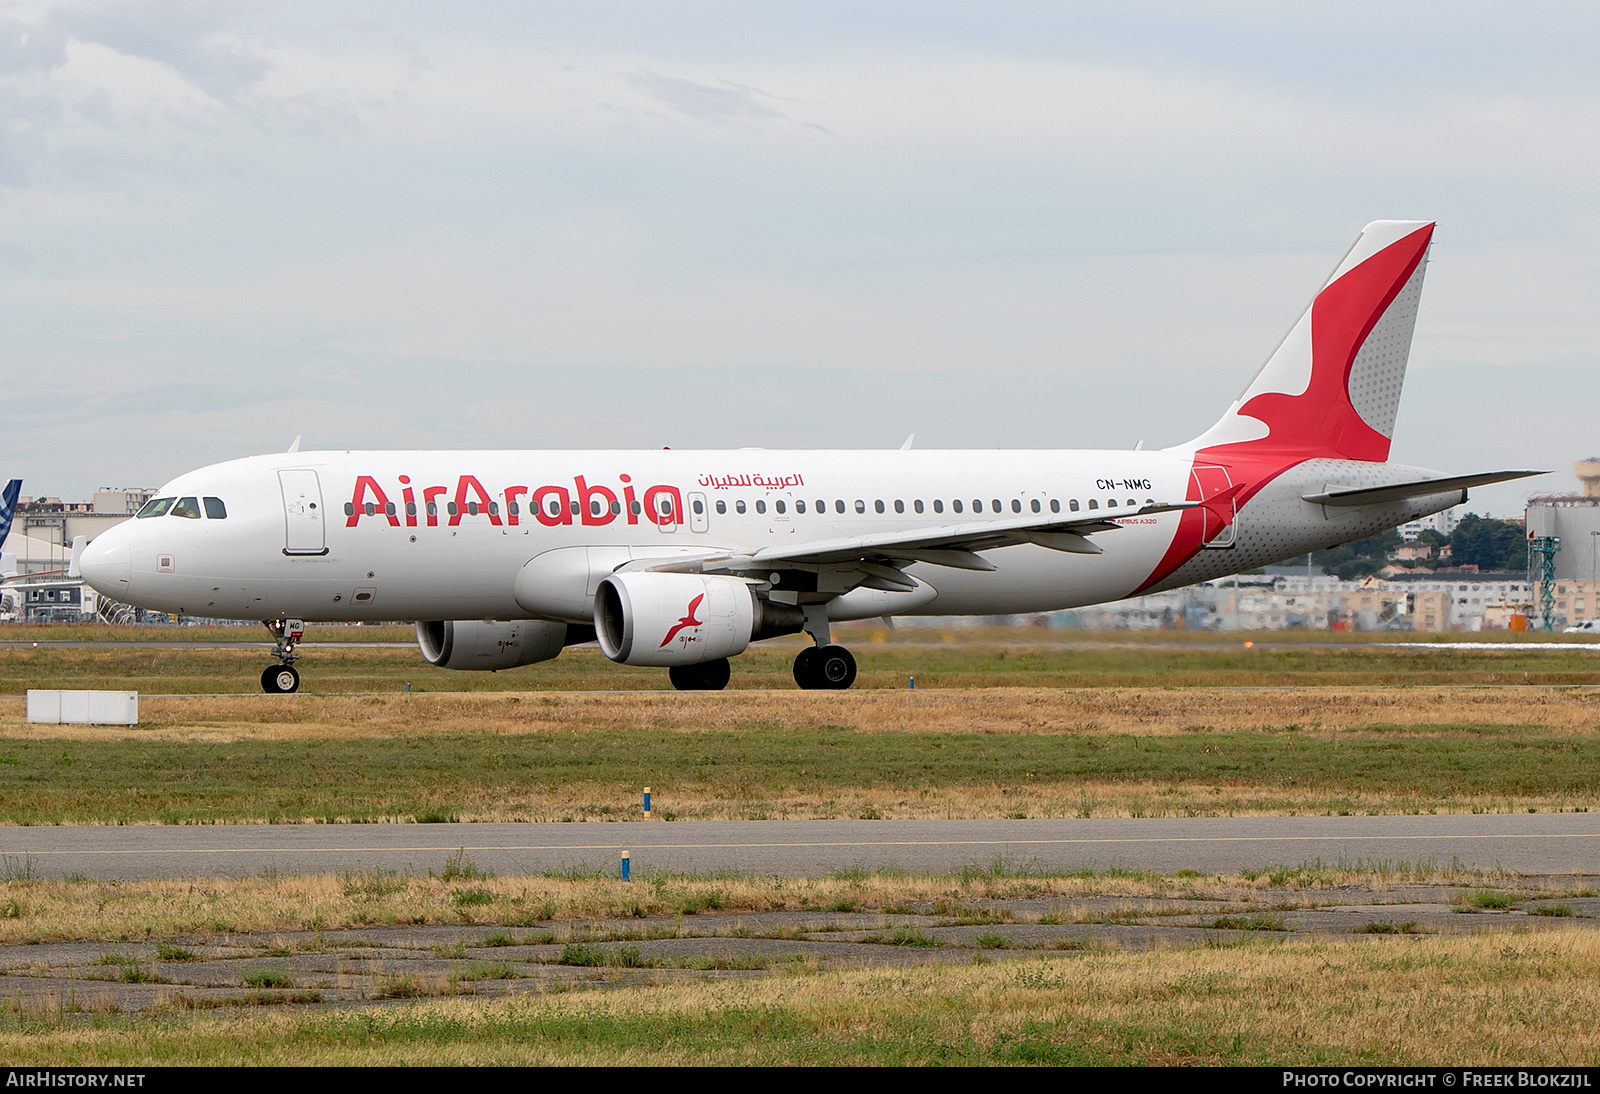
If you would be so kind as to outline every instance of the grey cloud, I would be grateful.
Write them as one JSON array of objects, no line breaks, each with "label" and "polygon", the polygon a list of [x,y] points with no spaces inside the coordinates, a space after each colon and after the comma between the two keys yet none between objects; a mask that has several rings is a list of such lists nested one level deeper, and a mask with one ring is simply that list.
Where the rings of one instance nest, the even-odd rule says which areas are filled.
[{"label": "grey cloud", "polygon": [[688,117],[720,123],[755,122],[787,118],[783,113],[765,104],[773,98],[759,89],[737,85],[725,81],[718,85],[705,84],[686,79],[647,72],[632,77],[630,81],[637,89]]},{"label": "grey cloud", "polygon": [[52,16],[53,27],[79,40],[98,43],[121,52],[167,64],[211,96],[226,101],[232,101],[264,75],[269,66],[264,58],[216,39],[219,33],[234,30],[260,5],[192,1],[185,3],[94,4],[64,9]]}]

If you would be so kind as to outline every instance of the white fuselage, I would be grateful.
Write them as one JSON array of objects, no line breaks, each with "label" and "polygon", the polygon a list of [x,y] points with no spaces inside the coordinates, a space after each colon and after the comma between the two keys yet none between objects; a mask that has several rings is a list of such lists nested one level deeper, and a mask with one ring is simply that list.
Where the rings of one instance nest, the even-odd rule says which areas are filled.
[{"label": "white fuselage", "polygon": [[[202,468],[167,483],[159,496],[221,500],[226,517],[165,515],[131,520],[99,537],[82,556],[83,575],[104,595],[145,608],[214,618],[328,620],[589,618],[594,576],[632,558],[719,551],[750,554],[769,546],[1027,515],[1100,511],[1112,520],[1131,506],[1195,497],[1195,451],[1187,448],[1158,451],[438,451],[306,452],[252,457]],[[926,589],[883,610],[895,614],[1012,614],[1082,606],[1231,573],[1374,532],[1456,502],[1460,493],[1359,510],[1327,511],[1298,497],[1334,481],[1402,481],[1418,469],[1317,458],[1282,468],[1240,508],[1227,547],[1207,546],[1173,557],[1180,513],[1136,517],[1094,537],[1101,554],[1070,553],[1027,544],[984,552],[996,568],[988,572],[918,563],[908,570]],[[573,569],[538,562],[587,558],[591,573],[566,594],[544,588]]]}]

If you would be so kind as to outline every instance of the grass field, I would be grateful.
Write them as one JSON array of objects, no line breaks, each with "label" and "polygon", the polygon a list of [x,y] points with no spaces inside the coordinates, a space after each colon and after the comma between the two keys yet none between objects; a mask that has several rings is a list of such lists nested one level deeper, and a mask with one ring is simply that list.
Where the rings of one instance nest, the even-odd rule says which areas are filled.
[{"label": "grass field", "polygon": [[[1466,650],[1422,648],[1419,635],[1373,647],[1370,635],[1292,632],[1223,637],[1172,632],[1096,634],[1016,628],[958,630],[906,627],[894,634],[879,626],[856,624],[837,627],[836,639],[849,645],[859,661],[858,689],[904,689],[913,676],[919,688],[1210,686],[1549,684],[1585,685],[1600,682],[1600,645],[1587,639],[1561,642],[1571,649],[1471,651],[1479,639],[1533,643],[1580,636],[1510,635],[1462,636]],[[160,627],[112,628],[9,626],[0,631],[0,642],[102,641],[95,649],[0,648],[0,694],[20,694],[28,688],[125,688],[150,693],[259,693],[259,672],[271,661],[261,628]],[[428,667],[416,649],[338,648],[361,642],[412,642],[406,628],[323,627],[308,632],[309,646],[300,664],[304,692],[320,694],[403,692],[408,682],[414,691],[670,690],[665,670],[614,665],[593,648],[570,648],[554,661],[503,672],[454,672]],[[759,644],[732,661],[731,689],[793,689],[791,662],[805,640],[790,637]],[[134,642],[238,644],[238,649],[153,649],[130,646]]]},{"label": "grass field", "polygon": [[[17,878],[0,882],[0,946],[11,996],[0,1010],[0,1055],[11,1065],[526,1063],[641,1064],[1538,1064],[1594,1066],[1600,1059],[1600,936],[1593,928],[1591,879],[1523,879],[1411,869],[1332,870],[1309,867],[1242,876],[1022,875],[976,869],[957,875],[854,874],[815,879],[661,877],[628,884],[601,878],[396,877],[377,873],[118,884]],[[1134,947],[1134,923],[1188,923],[1155,931]],[[1512,908],[1545,913],[1511,921]]]},{"label": "grass field", "polygon": [[[369,873],[120,883],[32,877],[28,862],[0,863],[0,945],[9,947],[0,1054],[9,1064],[437,1063],[1600,1064],[1600,950],[1589,880],[1444,875],[1427,864],[1370,870],[1280,869],[1243,877],[1025,876],[975,869],[957,876],[851,875],[822,878],[494,878],[460,870],[422,877]],[[153,628],[115,634],[121,641],[243,642],[236,650],[31,646],[103,633],[6,628],[0,653],[0,823],[321,822],[454,818],[598,821],[637,816],[639,789],[652,785],[658,815],[682,817],[1055,817],[1600,809],[1600,646],[1479,652],[1362,644],[1363,636],[1087,635],[1024,631],[887,631],[862,624],[842,634],[862,663],[857,690],[801,694],[788,675],[796,641],[770,643],[735,661],[732,689],[716,695],[667,692],[664,671],[626,669],[579,648],[546,665],[491,675],[428,669],[414,651],[349,645],[410,638],[398,628],[313,630],[301,695],[256,694],[264,654],[255,629]],[[142,692],[138,727],[29,726],[20,693],[31,687],[131,688]],[[885,923],[850,936],[869,967],[814,956],[849,949],[785,918],[825,915]],[[426,934],[412,951],[371,949],[363,931]],[[1359,934],[1325,925],[1366,901]],[[703,947],[737,942],[755,956],[717,957]],[[1164,944],[1185,915],[1192,943]],[[1150,949],[1118,944],[1144,930]]]},{"label": "grass field", "polygon": [[[253,691],[261,650],[19,647],[1,649],[0,731],[0,823],[282,822],[458,819],[601,820],[634,815],[641,787],[654,787],[659,815],[692,818],[1161,816],[1600,809],[1600,691],[1589,687],[1600,665],[1597,647],[1479,651],[1292,641],[1246,649],[1243,642],[1003,630],[959,634],[857,628],[863,682],[847,693],[800,693],[788,678],[793,642],[770,643],[735,661],[734,688],[718,695],[665,692],[664,672],[613,666],[593,650],[571,649],[555,662],[502,673],[451,673],[427,668],[413,650],[320,646],[302,663],[313,691],[269,697]],[[19,694],[31,686],[139,689],[142,721],[137,728],[28,726]],[[238,628],[141,628],[142,636],[235,634]],[[37,641],[78,640],[77,629],[26,629]],[[397,638],[383,628],[323,628],[340,636]]]}]

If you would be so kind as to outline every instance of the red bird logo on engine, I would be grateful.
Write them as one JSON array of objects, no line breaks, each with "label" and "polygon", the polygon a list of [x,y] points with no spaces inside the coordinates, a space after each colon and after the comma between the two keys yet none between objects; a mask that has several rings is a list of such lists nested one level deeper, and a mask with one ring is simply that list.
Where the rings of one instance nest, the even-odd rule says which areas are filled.
[{"label": "red bird logo on engine", "polygon": [[665,647],[679,632],[688,627],[697,627],[702,625],[702,621],[695,617],[696,611],[706,596],[702,593],[689,602],[685,616],[680,618],[669,630],[658,648]]}]

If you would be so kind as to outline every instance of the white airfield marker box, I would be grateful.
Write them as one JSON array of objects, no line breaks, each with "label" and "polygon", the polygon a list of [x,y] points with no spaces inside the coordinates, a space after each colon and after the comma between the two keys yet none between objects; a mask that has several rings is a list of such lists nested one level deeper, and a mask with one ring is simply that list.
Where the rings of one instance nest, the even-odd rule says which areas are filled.
[{"label": "white airfield marker box", "polygon": [[31,690],[27,691],[27,722],[32,723],[59,724],[106,724],[133,725],[138,723],[138,693],[120,691]]}]

